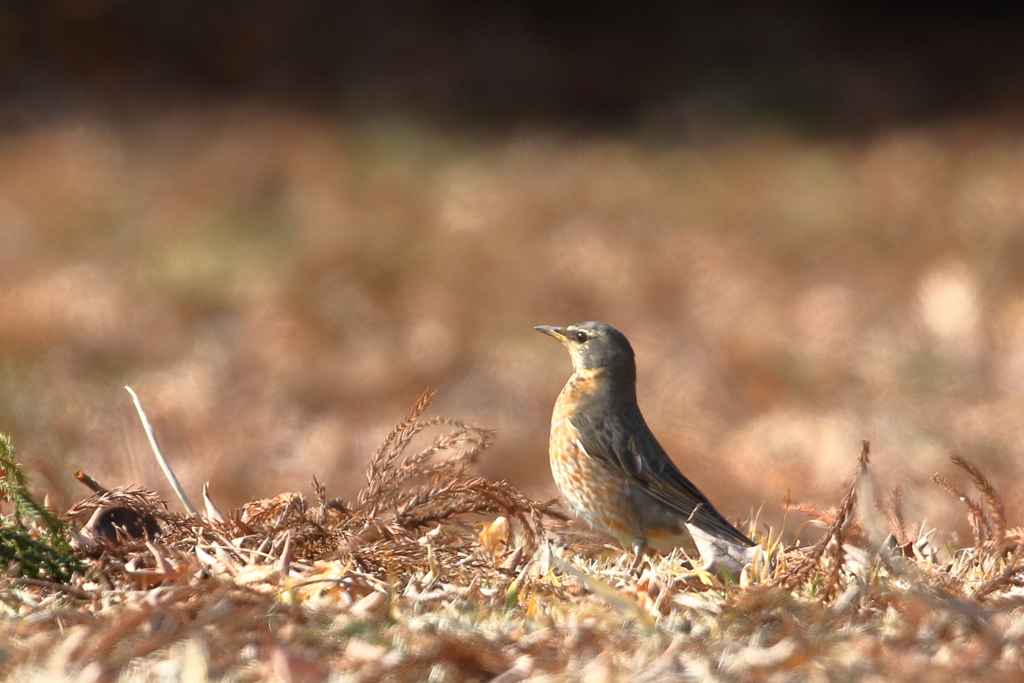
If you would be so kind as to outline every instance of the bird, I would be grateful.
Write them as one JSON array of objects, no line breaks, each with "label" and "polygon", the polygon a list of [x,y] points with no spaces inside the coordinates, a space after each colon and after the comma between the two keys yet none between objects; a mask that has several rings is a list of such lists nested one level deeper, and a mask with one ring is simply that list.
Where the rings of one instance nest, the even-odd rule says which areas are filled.
[{"label": "bird", "polygon": [[710,536],[746,549],[756,545],[716,510],[708,498],[676,467],[648,426],[637,403],[635,354],[625,334],[604,322],[590,321],[560,327],[541,325],[535,329],[560,341],[571,355],[574,372],[558,396],[552,414],[549,448],[550,464],[555,483],[571,510],[591,527],[615,537],[627,551],[635,552],[634,569],[649,548],[665,552],[688,543],[687,523]]}]

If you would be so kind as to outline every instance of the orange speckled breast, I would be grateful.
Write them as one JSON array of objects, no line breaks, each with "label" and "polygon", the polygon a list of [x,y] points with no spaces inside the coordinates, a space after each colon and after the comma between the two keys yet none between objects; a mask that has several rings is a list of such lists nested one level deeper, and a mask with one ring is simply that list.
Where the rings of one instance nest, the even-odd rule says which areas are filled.
[{"label": "orange speckled breast", "polygon": [[629,493],[629,483],[598,461],[588,456],[580,443],[577,431],[568,418],[574,413],[581,396],[586,393],[593,378],[574,374],[557,398],[553,413],[549,449],[550,465],[555,482],[562,495],[573,510],[593,527],[614,536],[627,548],[636,540],[643,538]]}]

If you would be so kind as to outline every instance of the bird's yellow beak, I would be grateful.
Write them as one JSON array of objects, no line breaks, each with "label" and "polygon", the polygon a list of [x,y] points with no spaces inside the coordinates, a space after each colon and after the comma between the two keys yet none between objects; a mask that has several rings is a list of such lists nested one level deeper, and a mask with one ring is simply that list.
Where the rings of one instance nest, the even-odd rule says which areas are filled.
[{"label": "bird's yellow beak", "polygon": [[535,329],[545,334],[555,338],[564,344],[567,340],[564,328],[545,325],[536,326]]}]

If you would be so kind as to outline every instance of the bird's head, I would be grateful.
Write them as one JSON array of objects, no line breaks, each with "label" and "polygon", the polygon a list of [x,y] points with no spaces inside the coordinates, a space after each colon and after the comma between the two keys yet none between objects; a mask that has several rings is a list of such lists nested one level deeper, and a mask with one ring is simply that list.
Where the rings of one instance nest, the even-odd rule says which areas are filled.
[{"label": "bird's head", "polygon": [[603,322],[589,321],[562,327],[541,325],[534,328],[557,339],[568,349],[575,370],[596,370],[606,368],[627,367],[634,368],[634,353],[627,338],[615,328]]}]

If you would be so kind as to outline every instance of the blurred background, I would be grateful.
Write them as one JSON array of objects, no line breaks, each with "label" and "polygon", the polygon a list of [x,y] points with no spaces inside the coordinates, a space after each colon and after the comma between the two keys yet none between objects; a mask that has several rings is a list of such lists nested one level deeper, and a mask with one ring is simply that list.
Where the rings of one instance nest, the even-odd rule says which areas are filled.
[{"label": "blurred background", "polygon": [[947,459],[955,451],[978,463],[1006,498],[1011,525],[1021,525],[1024,442],[1024,12],[1014,3],[560,3],[458,0],[249,2],[62,0],[0,5],[0,430],[11,434],[35,486],[63,505],[88,494],[72,477],[81,468],[108,486],[146,484],[169,497],[123,385],[137,389],[168,455],[194,499],[206,480],[221,507],[308,487],[313,474],[341,497],[358,491],[368,456],[428,386],[438,391],[431,413],[467,419],[498,430],[478,469],[543,499],[556,495],[545,456],[550,409],[571,368],[566,352],[532,327],[601,319],[626,332],[638,355],[640,405],[667,451],[728,516],[781,523],[783,498],[834,505],[867,437],[879,493],[902,485],[907,519],[968,534],[961,504],[927,481],[935,471],[965,484]]}]

